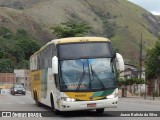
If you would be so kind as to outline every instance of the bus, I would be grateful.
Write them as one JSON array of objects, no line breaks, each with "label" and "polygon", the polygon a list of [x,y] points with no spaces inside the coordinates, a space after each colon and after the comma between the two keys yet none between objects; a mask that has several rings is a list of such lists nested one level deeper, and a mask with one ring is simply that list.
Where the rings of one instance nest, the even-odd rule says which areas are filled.
[{"label": "bus", "polygon": [[124,64],[122,56],[118,53],[114,53],[114,51],[110,40],[106,38],[98,37],[73,37],[69,38],[56,39],[51,41],[45,45],[38,51],[33,54],[30,58],[30,64],[31,76],[30,83],[31,95],[35,102],[38,107],[42,104],[50,106],[56,115],[63,111],[88,110],[96,110],[97,113],[103,113],[105,108],[112,108],[117,107],[118,99],[117,74],[117,69],[123,72],[124,68]]}]

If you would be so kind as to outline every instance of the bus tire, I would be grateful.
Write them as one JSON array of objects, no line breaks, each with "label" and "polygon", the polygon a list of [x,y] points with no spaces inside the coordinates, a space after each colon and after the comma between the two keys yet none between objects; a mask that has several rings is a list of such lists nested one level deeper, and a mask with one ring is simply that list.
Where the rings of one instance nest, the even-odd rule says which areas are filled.
[{"label": "bus tire", "polygon": [[53,97],[51,94],[51,105],[52,111],[53,111],[55,115],[59,115],[60,113],[60,111],[56,109],[55,108]]},{"label": "bus tire", "polygon": [[38,100],[37,93],[35,93],[35,97],[34,97],[35,99],[35,103],[38,108],[39,106],[40,108],[41,104]]},{"label": "bus tire", "polygon": [[33,91],[33,99],[36,100],[35,95],[35,91]]},{"label": "bus tire", "polygon": [[102,114],[104,112],[104,108],[100,108],[102,109],[96,109],[96,112]]}]

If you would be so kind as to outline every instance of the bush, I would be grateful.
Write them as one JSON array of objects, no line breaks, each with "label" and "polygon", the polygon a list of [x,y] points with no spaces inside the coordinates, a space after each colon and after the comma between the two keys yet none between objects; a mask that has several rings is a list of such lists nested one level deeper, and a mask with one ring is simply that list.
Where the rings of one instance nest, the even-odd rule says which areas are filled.
[{"label": "bush", "polygon": [[118,83],[120,86],[123,85],[127,85],[140,84],[145,84],[145,80],[141,78],[131,78],[127,79],[118,79]]},{"label": "bush", "polygon": [[10,73],[14,71],[14,62],[13,64],[12,60],[8,59],[0,59],[0,71],[1,73],[5,73],[9,72]]}]

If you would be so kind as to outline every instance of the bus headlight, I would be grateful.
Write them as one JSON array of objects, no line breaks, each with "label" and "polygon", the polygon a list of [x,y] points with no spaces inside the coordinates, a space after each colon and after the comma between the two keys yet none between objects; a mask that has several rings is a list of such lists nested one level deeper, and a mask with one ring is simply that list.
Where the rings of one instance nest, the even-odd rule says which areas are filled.
[{"label": "bus headlight", "polygon": [[61,97],[61,99],[68,102],[73,102],[77,100],[73,98],[64,97]]},{"label": "bus headlight", "polygon": [[118,93],[116,93],[106,96],[107,99],[112,99],[117,97],[118,95]]}]

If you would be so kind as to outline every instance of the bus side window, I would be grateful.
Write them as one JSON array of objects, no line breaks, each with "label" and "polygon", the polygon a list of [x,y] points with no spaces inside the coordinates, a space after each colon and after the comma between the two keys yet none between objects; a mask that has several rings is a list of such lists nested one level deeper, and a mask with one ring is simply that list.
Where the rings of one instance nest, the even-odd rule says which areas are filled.
[{"label": "bus side window", "polygon": [[37,59],[38,65],[37,67],[39,71],[41,68],[41,63],[40,56],[40,52],[37,56],[38,61]]}]

